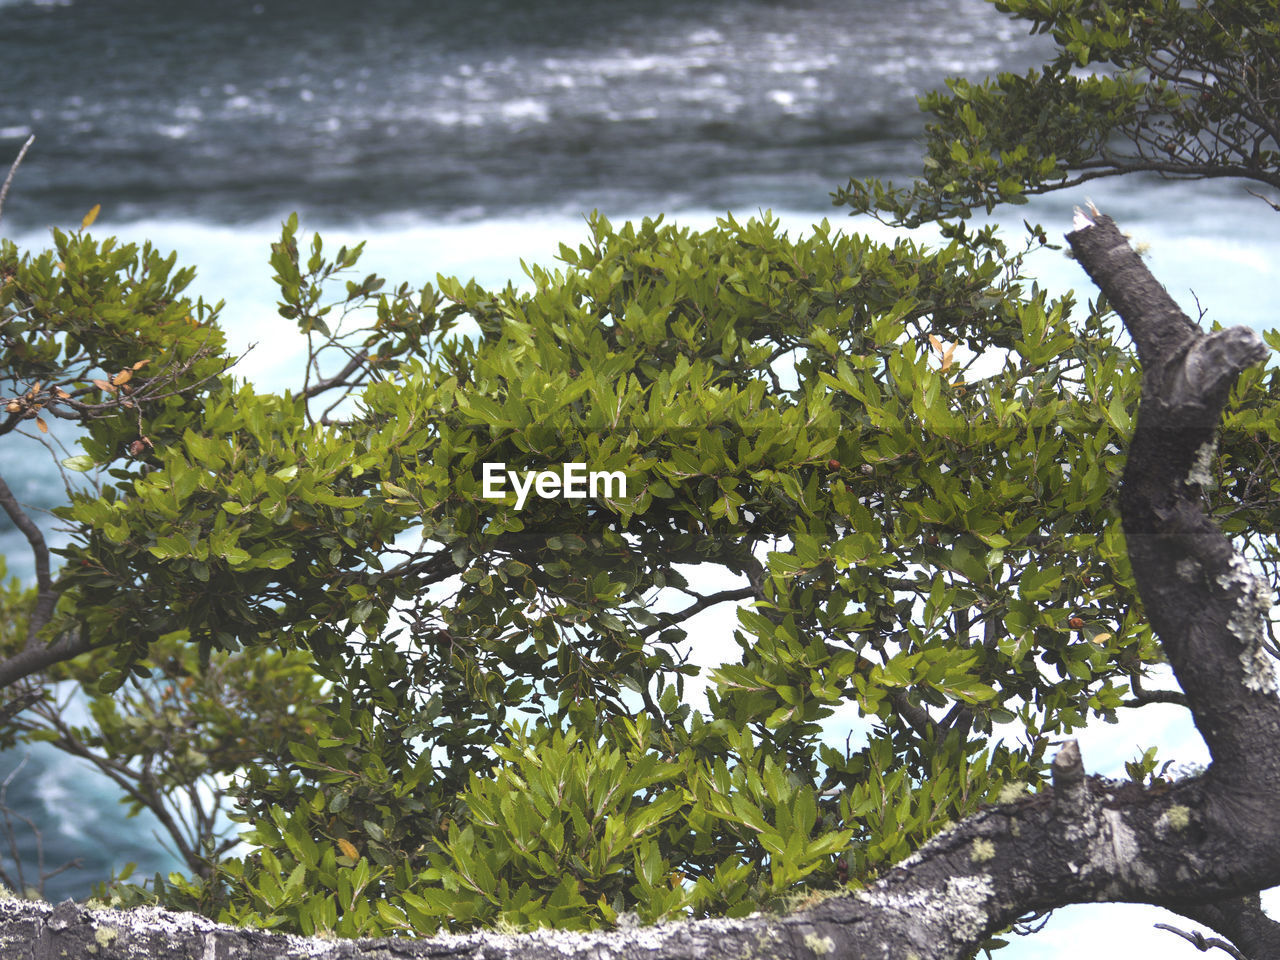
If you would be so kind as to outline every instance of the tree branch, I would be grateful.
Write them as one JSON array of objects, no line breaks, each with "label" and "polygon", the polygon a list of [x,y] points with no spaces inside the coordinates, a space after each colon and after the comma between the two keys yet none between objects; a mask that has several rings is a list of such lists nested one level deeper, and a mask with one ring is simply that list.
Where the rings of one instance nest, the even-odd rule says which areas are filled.
[{"label": "tree branch", "polygon": [[72,659],[95,648],[86,638],[82,630],[68,633],[49,644],[30,643],[23,650],[0,663],[0,689],[46,669],[54,664]]},{"label": "tree branch", "polygon": [[23,534],[31,547],[37,582],[37,600],[29,619],[26,644],[31,646],[38,631],[52,616],[57,597],[51,576],[49,551],[42,533],[34,522],[23,509],[4,479],[0,476],[0,505],[13,523]]},{"label": "tree branch", "polygon": [[[1247,958],[1266,958],[1280,956],[1280,924],[1268,917],[1262,910],[1259,895],[1253,895],[1216,902],[1203,903],[1165,904],[1166,908],[1214,930],[1229,939]],[[1170,929],[1167,925],[1157,925]],[[1218,945],[1210,941],[1210,945]]]},{"label": "tree branch", "polygon": [[361,351],[352,356],[347,363],[337,374],[305,387],[302,393],[303,398],[310,399],[336,386],[350,385],[345,383],[346,379],[363,365],[368,359],[368,353]]},{"label": "tree branch", "polygon": [[1205,512],[1201,495],[1216,449],[1216,429],[1231,386],[1241,370],[1268,357],[1269,351],[1256,332],[1240,326],[1205,335],[1173,302],[1107,216],[1078,217],[1079,229],[1067,236],[1078,260],[1117,309],[1136,344],[1143,367],[1142,397],[1120,492],[1122,523],[1139,593],[1213,757],[1215,771],[1237,785],[1280,786],[1280,704],[1271,663],[1262,648],[1263,620],[1270,605],[1268,591]]},{"label": "tree branch", "polygon": [[699,612],[722,602],[742,600],[754,596],[753,587],[730,588],[707,595],[695,595],[699,598],[684,608],[674,612],[663,612],[656,614],[660,622],[637,631],[636,637],[645,638],[680,623]]},{"label": "tree branch", "polygon": [[0,187],[0,216],[2,216],[4,204],[15,175],[28,150],[35,140],[35,135],[31,134],[27,138],[14,161],[11,165],[3,183]]},{"label": "tree branch", "polygon": [[1128,707],[1138,707],[1153,703],[1170,703],[1186,707],[1188,703],[1185,694],[1180,691],[1170,690],[1148,690],[1142,687],[1140,674],[1136,672],[1131,675],[1131,688],[1134,695],[1131,699],[1122,701],[1121,705]]}]

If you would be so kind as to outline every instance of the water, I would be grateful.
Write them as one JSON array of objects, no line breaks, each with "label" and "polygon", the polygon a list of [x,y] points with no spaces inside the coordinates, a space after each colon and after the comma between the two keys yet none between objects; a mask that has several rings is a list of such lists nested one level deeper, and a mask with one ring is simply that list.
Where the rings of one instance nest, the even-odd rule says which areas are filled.
[{"label": "water", "polygon": [[[196,292],[228,302],[223,319],[237,348],[258,343],[237,369],[263,388],[292,383],[298,345],[290,324],[276,316],[266,252],[282,221],[293,210],[334,244],[370,240],[364,268],[420,285],[439,271],[497,284],[520,277],[519,259],[550,263],[559,244],[584,238],[583,214],[597,207],[614,220],[657,214],[702,227],[729,208],[742,216],[772,208],[794,233],[823,216],[841,217],[827,194],[851,176],[908,177],[918,169],[921,122],[913,98],[951,74],[979,75],[1038,64],[1046,46],[980,0],[805,0],[783,4],[745,0],[567,0],[545,5],[493,0],[365,0],[359,5],[293,0],[176,5],[152,0],[75,0],[51,4],[0,0],[0,166],[33,131],[38,136],[8,199],[0,232],[31,248],[45,245],[49,225],[75,226],[91,205],[103,205],[94,233],[151,239],[201,268]],[[1280,218],[1235,185],[1127,181],[1092,185],[1087,194],[1151,249],[1151,267],[1193,317],[1197,298],[1223,323],[1272,324]],[[110,786],[58,753],[37,750],[8,793],[9,803],[41,824],[48,866],[79,855],[85,864],[50,881],[48,897],[85,896],[91,882],[133,858],[143,874],[177,866],[156,848],[150,819],[123,821]],[[1174,711],[1162,736],[1144,710],[1144,727],[1095,736],[1084,756],[1091,769],[1115,775],[1142,746],[1160,739],[1194,753],[1198,740]],[[61,501],[47,458],[5,442],[0,467],[21,498],[38,510]],[[1001,954],[1025,959],[1083,947],[1081,912],[1064,911],[1045,934]],[[1062,233],[1082,195],[1049,197],[999,215],[1012,232],[1026,215]],[[1045,285],[1092,291],[1074,262],[1043,253],[1032,266]],[[22,539],[5,523],[0,540],[13,572],[30,577]],[[1149,916],[1119,922],[1150,940]],[[0,778],[22,758],[0,755]],[[879,224],[838,224],[886,236]],[[706,613],[708,633],[725,633],[724,624]]]},{"label": "water", "polygon": [[280,2],[181,5],[135,0],[97,0],[64,6],[10,4],[0,50],[10,94],[0,106],[0,136],[15,144],[31,130],[41,138],[5,217],[23,223],[72,222],[96,202],[113,219],[180,216],[235,224],[294,209],[343,221],[390,213],[449,220],[600,207],[687,208],[822,207],[827,191],[854,172],[909,171],[908,141],[920,128],[912,97],[951,71],[1032,63],[1034,44],[977,0],[812,0],[802,3],[573,0],[535,5],[493,0],[448,0],[427,6],[410,0],[371,0],[353,20],[348,3]]}]

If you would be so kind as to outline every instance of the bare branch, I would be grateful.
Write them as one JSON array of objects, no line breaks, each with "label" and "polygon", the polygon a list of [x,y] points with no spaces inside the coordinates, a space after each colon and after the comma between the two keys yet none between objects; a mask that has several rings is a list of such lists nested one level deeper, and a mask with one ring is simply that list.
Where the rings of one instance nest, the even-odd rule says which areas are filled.
[{"label": "bare branch", "polygon": [[361,351],[352,356],[346,365],[336,374],[331,377],[320,380],[306,387],[301,394],[303,398],[310,399],[327,390],[337,386],[348,386],[346,379],[362,366],[369,358],[367,353]]},{"label": "bare branch", "polygon": [[747,587],[727,589],[708,595],[699,595],[696,601],[673,613],[664,612],[657,614],[661,622],[636,632],[638,637],[645,638],[683,621],[703,610],[722,602],[743,600],[754,596],[753,587]]},{"label": "bare branch", "polygon": [[[66,634],[48,644],[31,643],[24,650],[0,662],[0,689],[20,680],[38,673],[57,663],[72,659],[95,648],[82,631],[77,630]],[[100,646],[114,641],[104,639]]]},{"label": "bare branch", "polygon": [[46,881],[69,869],[81,869],[83,858],[74,858],[51,870],[46,870],[44,857],[43,834],[32,818],[13,810],[7,803],[7,790],[26,764],[30,755],[26,755],[0,784],[0,814],[3,818],[5,836],[17,881],[4,869],[0,869],[0,875],[7,885],[22,893],[27,891],[22,859],[17,844],[17,834],[12,820],[15,816],[22,821],[32,835],[36,846],[37,864],[37,878],[33,887],[36,893],[43,897]]},{"label": "bare branch", "polygon": [[14,524],[23,534],[30,545],[35,569],[37,585],[37,600],[28,624],[27,645],[33,644],[35,636],[52,615],[57,598],[50,571],[50,556],[46,541],[38,527],[25,511],[5,481],[0,476],[0,505]]},{"label": "bare branch", "polygon": [[1186,696],[1181,691],[1169,690],[1147,690],[1142,687],[1140,675],[1135,673],[1130,676],[1131,687],[1134,694],[1133,698],[1122,702],[1121,706],[1132,707],[1138,707],[1152,703],[1170,703],[1182,706],[1189,706]]},{"label": "bare branch", "polygon": [[7,175],[3,183],[0,187],[0,216],[2,216],[4,204],[14,177],[18,168],[35,139],[34,134],[30,134],[20,149],[16,158],[10,167]]},{"label": "bare branch", "polygon": [[[1226,937],[1240,952],[1232,955],[1252,960],[1280,956],[1280,924],[1268,917],[1262,909],[1259,894],[1214,902],[1198,902],[1164,905],[1178,914],[1212,929]],[[1200,948],[1218,947],[1231,952],[1220,940],[1206,939],[1206,946]],[[1185,937],[1186,934],[1171,927],[1159,925]]]},{"label": "bare branch", "polygon": [[1237,960],[1250,960],[1245,955],[1228,942],[1215,938],[1207,938],[1196,931],[1185,931],[1171,925],[1163,923],[1156,923],[1154,927],[1171,932],[1185,939],[1202,952],[1215,948],[1221,949]]}]

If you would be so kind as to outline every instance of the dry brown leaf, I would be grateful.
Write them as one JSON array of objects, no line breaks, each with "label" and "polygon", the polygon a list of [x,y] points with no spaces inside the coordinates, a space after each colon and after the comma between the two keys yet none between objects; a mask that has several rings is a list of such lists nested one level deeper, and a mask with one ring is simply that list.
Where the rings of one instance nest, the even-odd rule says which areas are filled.
[{"label": "dry brown leaf", "polygon": [[348,840],[344,838],[337,838],[337,844],[344,855],[352,859],[358,859],[359,855],[357,848]]},{"label": "dry brown leaf", "polygon": [[111,384],[118,386],[127,383],[132,377],[132,371],[128,369],[125,369],[120,371],[111,378]]},{"label": "dry brown leaf", "polygon": [[100,389],[108,392],[114,394],[117,392],[116,386],[106,381],[98,379],[93,379],[91,382]]},{"label": "dry brown leaf", "polygon": [[929,334],[929,340],[934,349],[940,354],[943,352],[942,342],[939,337],[933,334]]},{"label": "dry brown leaf", "polygon": [[48,433],[48,427],[42,418],[36,417],[35,421],[38,428],[41,433]]},{"label": "dry brown leaf", "polygon": [[1110,633],[1102,633],[1091,638],[1093,643],[1100,646],[1104,645],[1113,635]]},{"label": "dry brown leaf", "polygon": [[131,368],[134,371],[141,369],[145,366],[150,363],[150,359],[143,359],[133,364]]},{"label": "dry brown leaf", "polygon": [[60,399],[71,399],[71,395],[60,387],[55,389],[55,395]]}]

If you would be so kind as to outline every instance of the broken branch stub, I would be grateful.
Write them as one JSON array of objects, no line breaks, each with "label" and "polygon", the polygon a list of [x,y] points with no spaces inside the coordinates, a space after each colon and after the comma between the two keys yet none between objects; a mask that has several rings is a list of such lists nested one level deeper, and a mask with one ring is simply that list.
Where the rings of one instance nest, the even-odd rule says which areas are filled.
[{"label": "broken branch stub", "polygon": [[1216,432],[1232,386],[1243,370],[1268,358],[1269,350],[1256,331],[1238,326],[1206,334],[1180,310],[1109,218],[1095,212],[1077,215],[1077,229],[1066,236],[1077,259],[1113,305],[1135,342],[1142,369],[1142,393],[1119,495],[1121,517],[1134,577],[1147,615],[1176,674],[1214,761],[1206,779],[1213,785],[1207,812],[1218,821],[1211,826],[1233,833],[1261,859],[1272,857],[1267,886],[1280,880],[1280,749],[1280,699],[1271,661],[1262,644],[1271,593],[1206,512],[1201,491],[1216,452]]}]

